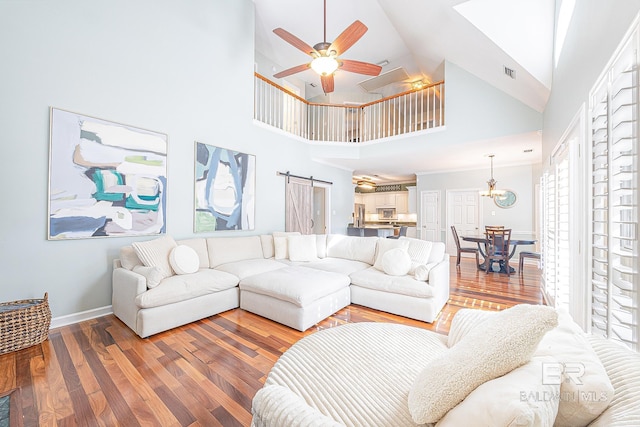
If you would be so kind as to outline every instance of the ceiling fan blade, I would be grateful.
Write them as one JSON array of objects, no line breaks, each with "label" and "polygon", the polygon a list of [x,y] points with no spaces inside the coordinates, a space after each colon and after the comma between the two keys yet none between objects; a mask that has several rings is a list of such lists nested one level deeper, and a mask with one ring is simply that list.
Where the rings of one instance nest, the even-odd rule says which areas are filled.
[{"label": "ceiling fan blade", "polygon": [[339,69],[350,72],[367,75],[376,76],[380,74],[382,67],[378,65],[373,64],[359,61],[351,60],[341,59],[342,64]]},{"label": "ceiling fan blade", "polygon": [[336,53],[336,57],[342,54],[346,51],[355,43],[366,33],[368,29],[363,23],[357,20],[344,30],[334,41],[329,48],[329,51],[334,50]]},{"label": "ceiling fan blade", "polygon": [[331,75],[321,76],[321,81],[324,93],[326,94],[334,91],[334,74],[329,74]]},{"label": "ceiling fan blade", "polygon": [[300,72],[307,70],[310,66],[309,62],[308,64],[304,64],[293,67],[282,71],[273,75],[273,77],[278,78],[286,77],[287,76]]},{"label": "ceiling fan blade", "polygon": [[312,47],[292,34],[281,28],[277,28],[273,30],[273,32],[287,42],[305,53],[309,55],[315,55],[319,56],[318,52]]}]

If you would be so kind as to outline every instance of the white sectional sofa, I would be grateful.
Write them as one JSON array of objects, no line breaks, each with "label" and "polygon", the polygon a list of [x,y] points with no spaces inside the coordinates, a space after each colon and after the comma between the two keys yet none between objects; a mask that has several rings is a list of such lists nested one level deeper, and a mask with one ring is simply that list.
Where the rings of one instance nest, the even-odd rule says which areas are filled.
[{"label": "white sectional sofa", "polygon": [[391,239],[339,235],[335,234],[302,236],[298,233],[276,233],[269,235],[197,238],[175,241],[169,236],[122,247],[119,259],[114,260],[112,302],[114,314],[142,338],[237,307],[303,331],[351,303],[357,304],[432,323],[449,298],[449,259],[443,243],[423,241],[411,238]]}]

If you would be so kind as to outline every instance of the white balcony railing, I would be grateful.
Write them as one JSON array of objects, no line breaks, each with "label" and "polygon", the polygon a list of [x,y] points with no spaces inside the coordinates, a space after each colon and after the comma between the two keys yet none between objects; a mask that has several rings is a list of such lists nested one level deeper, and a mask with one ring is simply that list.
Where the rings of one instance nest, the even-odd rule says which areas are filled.
[{"label": "white balcony railing", "polygon": [[365,142],[430,129],[444,125],[444,82],[435,83],[418,90],[413,90],[358,106],[321,104],[311,103],[258,74],[255,74],[254,119],[305,139],[316,141],[341,142]]}]

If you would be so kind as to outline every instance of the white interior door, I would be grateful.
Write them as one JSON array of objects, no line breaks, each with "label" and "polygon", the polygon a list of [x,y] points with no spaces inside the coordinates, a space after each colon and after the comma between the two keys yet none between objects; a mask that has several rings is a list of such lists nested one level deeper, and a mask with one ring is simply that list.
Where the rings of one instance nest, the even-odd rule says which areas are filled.
[{"label": "white interior door", "polygon": [[478,190],[458,190],[447,192],[447,234],[446,232],[447,252],[452,255],[458,252],[450,229],[452,225],[456,227],[457,232],[459,236],[470,235],[476,235],[480,232],[479,228],[480,224],[479,194]]},{"label": "white interior door", "polygon": [[440,214],[441,210],[440,205],[440,191],[421,191],[420,196],[420,239],[430,241],[442,241],[440,226]]}]

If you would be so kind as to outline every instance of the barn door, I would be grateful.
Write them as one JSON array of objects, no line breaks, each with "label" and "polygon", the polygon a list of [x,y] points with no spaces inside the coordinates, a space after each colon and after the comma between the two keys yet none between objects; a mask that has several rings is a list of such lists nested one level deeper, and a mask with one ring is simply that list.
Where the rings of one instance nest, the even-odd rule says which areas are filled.
[{"label": "barn door", "polygon": [[285,231],[297,231],[303,234],[312,234],[314,225],[313,216],[313,191],[312,182],[308,180],[302,180],[294,178],[288,178],[286,182],[286,198],[285,196],[286,206]]}]

